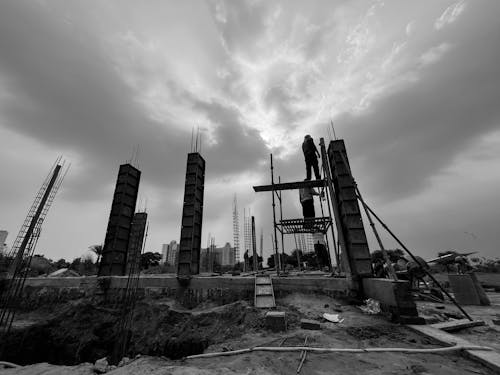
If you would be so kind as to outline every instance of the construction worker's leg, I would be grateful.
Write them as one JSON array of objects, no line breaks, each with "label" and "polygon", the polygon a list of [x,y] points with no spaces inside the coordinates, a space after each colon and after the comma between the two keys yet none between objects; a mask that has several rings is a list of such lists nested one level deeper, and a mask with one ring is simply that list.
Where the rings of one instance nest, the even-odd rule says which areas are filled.
[{"label": "construction worker's leg", "polygon": [[309,180],[311,179],[311,171],[312,165],[310,160],[306,159],[305,161],[306,165],[306,179]]},{"label": "construction worker's leg", "polygon": [[303,214],[304,219],[305,218],[307,217],[309,212],[308,213],[308,208],[307,201],[303,202],[301,202]]},{"label": "construction worker's leg", "polygon": [[322,179],[321,178],[319,170],[318,159],[316,158],[314,158],[312,162],[312,165],[314,169],[314,172],[316,180]]},{"label": "construction worker's leg", "polygon": [[305,228],[309,228],[313,225],[310,221],[315,217],[314,203],[313,198],[309,200],[305,201],[301,204],[303,204],[304,222],[304,226]]}]

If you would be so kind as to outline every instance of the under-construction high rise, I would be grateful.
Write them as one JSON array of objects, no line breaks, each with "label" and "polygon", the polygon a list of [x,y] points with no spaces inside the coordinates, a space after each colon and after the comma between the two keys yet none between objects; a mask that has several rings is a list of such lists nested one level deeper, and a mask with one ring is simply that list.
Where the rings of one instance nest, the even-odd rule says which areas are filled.
[{"label": "under-construction high rise", "polygon": [[236,194],[235,194],[233,202],[233,238],[234,254],[235,264],[239,262],[240,260],[240,244],[239,246],[240,237],[239,218],[239,214],[237,204],[237,199]]}]

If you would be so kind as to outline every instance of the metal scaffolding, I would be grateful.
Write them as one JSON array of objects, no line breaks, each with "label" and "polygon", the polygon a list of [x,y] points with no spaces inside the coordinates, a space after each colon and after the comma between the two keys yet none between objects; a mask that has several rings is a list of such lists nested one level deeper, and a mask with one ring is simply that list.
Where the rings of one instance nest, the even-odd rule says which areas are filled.
[{"label": "metal scaffolding", "polygon": [[[330,205],[331,198],[325,193],[326,187],[332,182],[328,178],[320,180],[289,182],[281,183],[281,178],[278,176],[278,183],[274,184],[274,172],[273,157],[271,153],[270,157],[271,183],[270,185],[253,186],[254,192],[263,192],[272,191],[272,203],[274,236],[274,246],[276,261],[275,263],[278,274],[280,270],[284,270],[284,266],[281,262],[278,249],[277,232],[281,233],[281,246],[282,254],[284,254],[284,234],[311,233],[322,233],[326,238],[326,245],[330,270],[334,270],[333,269],[330,253],[330,247],[328,239],[328,231],[331,230],[331,234],[334,241],[334,246],[337,263],[339,265],[339,260],[338,251],[335,245],[335,236],[331,216],[325,216],[323,204],[320,198],[320,202],[322,217],[308,218],[283,219],[283,212],[282,208],[283,204],[282,190],[294,190],[304,188],[321,188],[322,195],[327,197],[328,211],[331,212]],[[279,213],[280,217],[277,221],[276,203],[276,199],[279,204]],[[324,176],[330,176],[329,173],[324,172]],[[323,163],[323,170],[328,167]]]}]

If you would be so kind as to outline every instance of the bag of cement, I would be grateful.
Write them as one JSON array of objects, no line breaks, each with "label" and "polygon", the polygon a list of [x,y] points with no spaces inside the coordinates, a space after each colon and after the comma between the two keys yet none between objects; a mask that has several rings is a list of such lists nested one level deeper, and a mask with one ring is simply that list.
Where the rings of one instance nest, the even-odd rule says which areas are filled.
[{"label": "bag of cement", "polygon": [[379,301],[377,301],[372,298],[368,298],[370,299],[365,300],[365,305],[359,306],[359,307],[364,313],[369,314],[377,314],[381,312],[380,305]]},{"label": "bag of cement", "polygon": [[345,319],[340,319],[340,315],[338,314],[333,314],[325,313],[321,316],[323,316],[323,318],[331,322],[336,323],[340,323]]}]

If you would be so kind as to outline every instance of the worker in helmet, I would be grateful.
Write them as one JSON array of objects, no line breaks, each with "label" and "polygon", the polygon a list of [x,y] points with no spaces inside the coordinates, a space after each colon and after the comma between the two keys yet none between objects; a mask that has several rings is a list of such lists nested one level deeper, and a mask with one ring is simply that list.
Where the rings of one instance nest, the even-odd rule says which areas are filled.
[{"label": "worker in helmet", "polygon": [[306,135],[302,144],[302,148],[305,160],[306,166],[306,170],[307,180],[311,180],[311,168],[315,169],[314,170],[315,177],[317,180],[321,179],[318,163],[318,159],[320,155],[314,143],[313,139],[310,135]]}]

